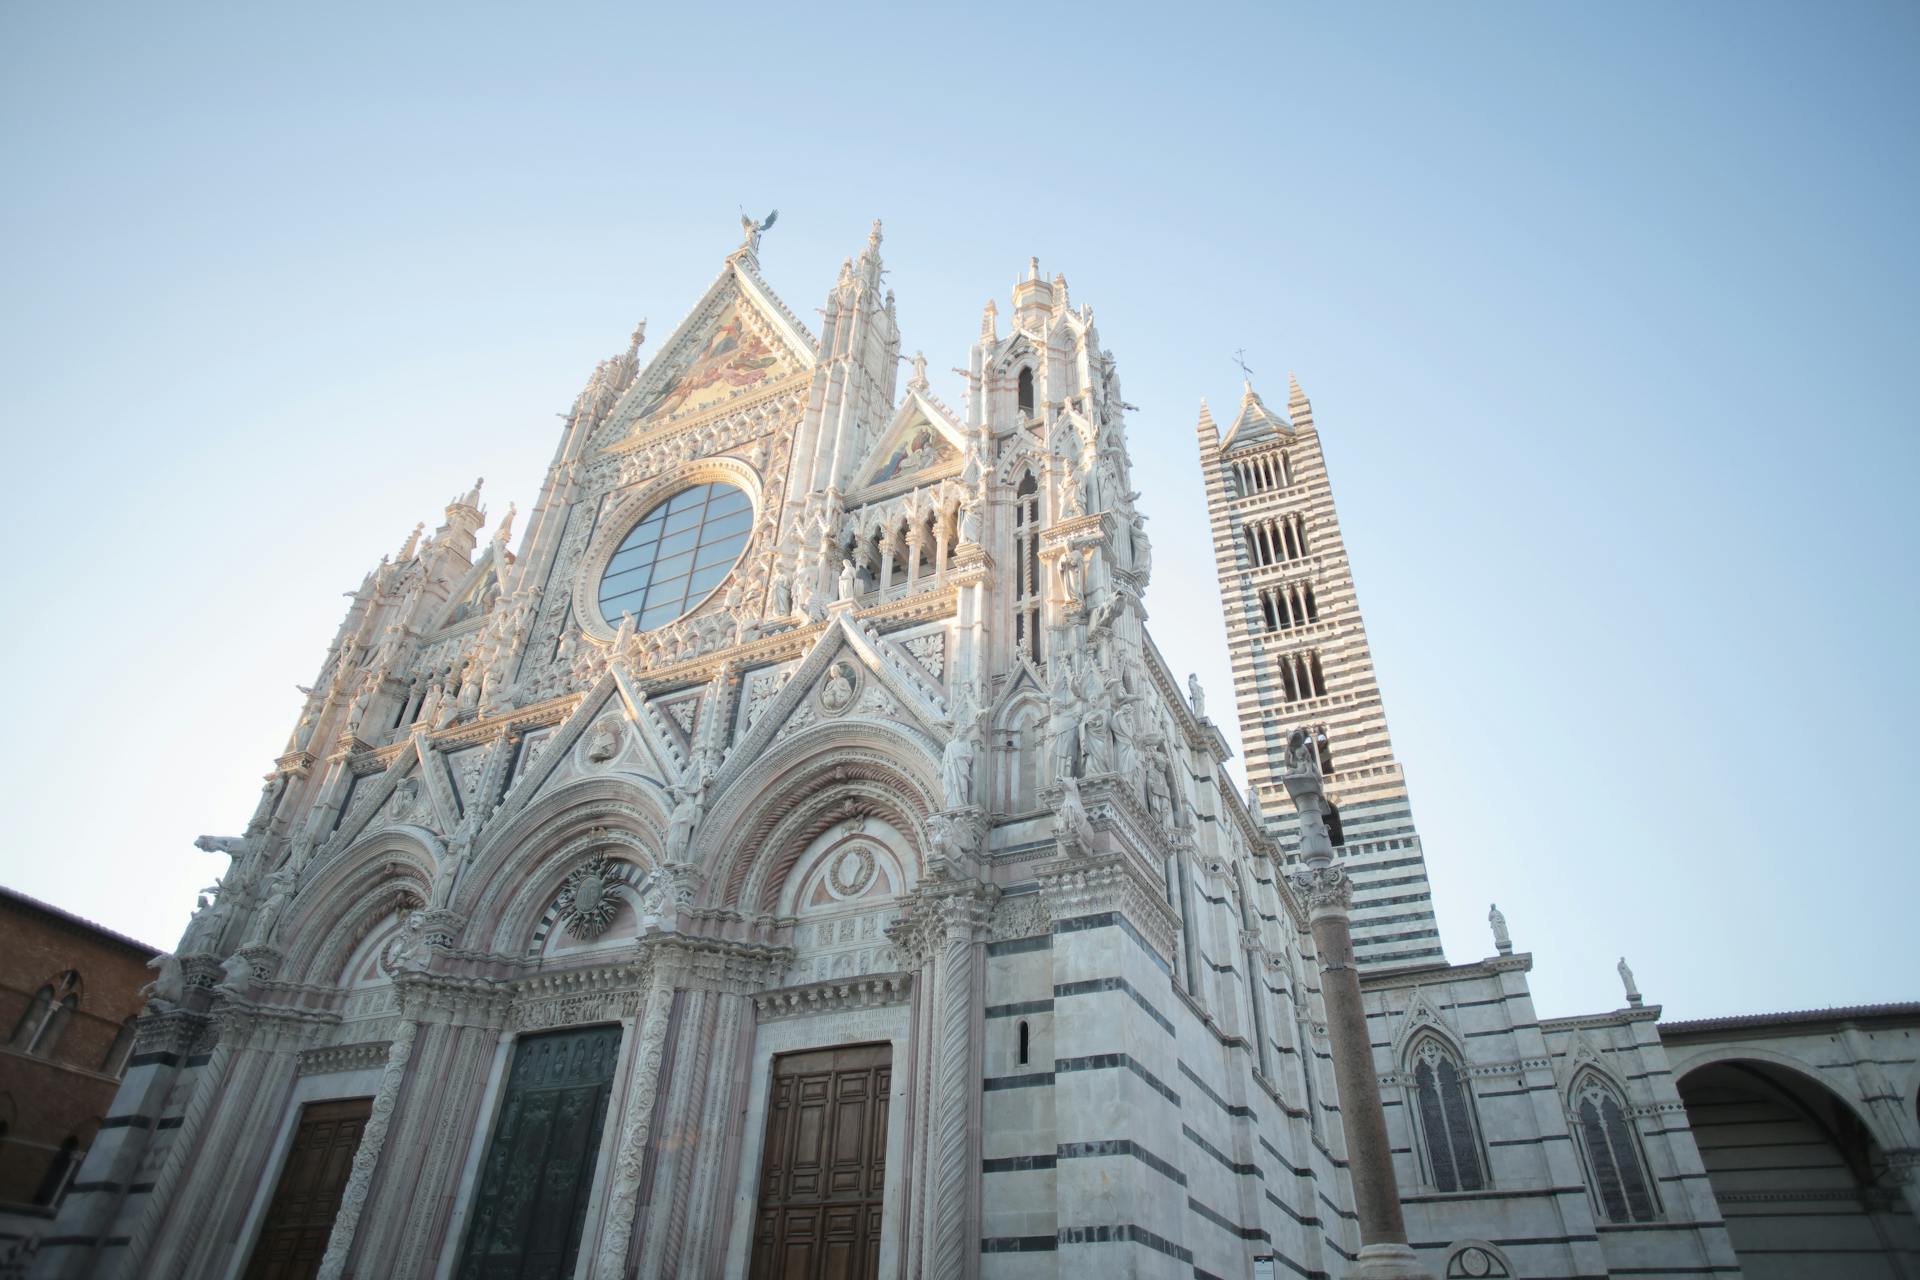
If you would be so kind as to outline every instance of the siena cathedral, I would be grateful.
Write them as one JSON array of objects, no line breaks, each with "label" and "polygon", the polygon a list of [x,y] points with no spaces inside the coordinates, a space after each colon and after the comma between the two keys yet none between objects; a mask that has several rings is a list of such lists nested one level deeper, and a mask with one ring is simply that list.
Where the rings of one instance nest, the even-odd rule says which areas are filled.
[{"label": "siena cathedral", "polygon": [[512,509],[489,531],[477,482],[360,583],[242,835],[200,838],[231,863],[156,972],[128,1074],[35,1262],[35,1276],[489,1280],[572,1277],[1498,1277],[1920,1275],[1920,1005],[1662,1024],[1622,961],[1623,1004],[1607,1012],[1542,1018],[1498,909],[1480,959],[1448,960],[1435,926],[1423,849],[1392,748],[1310,404],[1296,382],[1276,413],[1249,387],[1225,428],[1202,406],[1197,431],[1246,759],[1241,786],[1201,689],[1155,647],[1141,603],[1153,571],[1117,367],[1086,307],[1032,263],[1001,307],[986,303],[958,412],[930,390],[924,357],[905,362],[877,226],[828,291],[817,337],[762,281],[754,221],[708,291],[647,359],[644,328],[580,392],[515,551]]}]

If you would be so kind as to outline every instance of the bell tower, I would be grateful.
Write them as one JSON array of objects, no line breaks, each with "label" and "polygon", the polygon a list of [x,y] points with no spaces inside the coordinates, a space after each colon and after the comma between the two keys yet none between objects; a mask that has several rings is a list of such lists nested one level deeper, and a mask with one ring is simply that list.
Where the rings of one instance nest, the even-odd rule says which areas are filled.
[{"label": "bell tower", "polygon": [[1290,378],[1286,414],[1272,413],[1248,380],[1237,414],[1223,436],[1203,400],[1197,430],[1248,778],[1267,822],[1296,863],[1301,855],[1297,819],[1283,783],[1288,737],[1296,728],[1308,731],[1315,745],[1330,807],[1327,820],[1336,855],[1354,883],[1352,930],[1358,962],[1372,968],[1444,962],[1419,834],[1414,827],[1405,780],[1393,750],[1312,409],[1297,380]]}]

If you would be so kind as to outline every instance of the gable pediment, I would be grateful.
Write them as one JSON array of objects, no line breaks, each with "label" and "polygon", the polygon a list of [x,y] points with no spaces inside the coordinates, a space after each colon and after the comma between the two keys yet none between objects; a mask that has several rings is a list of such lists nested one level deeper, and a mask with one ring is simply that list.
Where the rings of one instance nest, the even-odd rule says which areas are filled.
[{"label": "gable pediment", "polygon": [[699,417],[794,373],[811,369],[815,361],[813,338],[755,274],[738,261],[730,261],[717,280],[621,397],[596,443],[603,448],[629,436]]},{"label": "gable pediment", "polygon": [[890,489],[959,469],[966,442],[960,427],[929,397],[912,387],[888,427],[877,436],[878,442],[849,487],[854,491]]}]

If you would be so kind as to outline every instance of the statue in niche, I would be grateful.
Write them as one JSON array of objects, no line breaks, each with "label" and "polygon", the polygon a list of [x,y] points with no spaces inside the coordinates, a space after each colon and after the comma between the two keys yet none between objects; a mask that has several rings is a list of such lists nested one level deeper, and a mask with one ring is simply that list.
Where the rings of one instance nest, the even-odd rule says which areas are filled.
[{"label": "statue in niche", "polygon": [[697,779],[689,778],[673,788],[675,801],[670,814],[667,841],[667,855],[670,860],[683,861],[691,847],[695,829],[700,819],[702,806],[701,789]]},{"label": "statue in niche", "polygon": [[846,661],[837,661],[830,666],[820,694],[821,705],[830,713],[837,713],[845,710],[852,702],[855,694],[853,669]]},{"label": "statue in niche", "polygon": [[973,802],[974,766],[977,749],[978,722],[968,706],[966,715],[956,712],[953,731],[943,751],[942,774],[946,806],[950,809],[967,807]]},{"label": "statue in niche", "polygon": [[1056,779],[1064,779],[1074,776],[1080,728],[1081,708],[1069,664],[1063,659],[1056,671],[1050,695],[1050,708],[1046,731]]},{"label": "statue in niche", "polygon": [[1082,554],[1076,549],[1070,547],[1057,559],[1058,575],[1062,594],[1070,611],[1082,607],[1084,587],[1084,564]]},{"label": "statue in niche", "polygon": [[843,563],[838,576],[838,600],[843,603],[853,601],[859,592],[859,572],[853,560],[849,559]]},{"label": "statue in niche", "polygon": [[1173,826],[1173,806],[1170,782],[1171,762],[1164,740],[1156,736],[1148,745],[1146,756],[1145,794],[1149,812],[1166,828]]},{"label": "statue in niche", "polygon": [[770,592],[770,614],[778,618],[788,618],[793,612],[793,598],[790,580],[786,571],[782,569],[775,572]]},{"label": "statue in niche", "polygon": [[246,942],[250,945],[271,943],[281,917],[296,892],[297,876],[291,868],[285,868],[273,873],[268,882],[266,899],[254,915]]}]

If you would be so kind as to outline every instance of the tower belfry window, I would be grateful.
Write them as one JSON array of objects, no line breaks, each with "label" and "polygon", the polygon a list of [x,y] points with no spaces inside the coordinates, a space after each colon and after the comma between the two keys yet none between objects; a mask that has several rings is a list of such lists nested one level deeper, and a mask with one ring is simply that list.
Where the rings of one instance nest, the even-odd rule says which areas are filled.
[{"label": "tower belfry window", "polygon": [[1014,592],[1015,648],[1037,664],[1042,660],[1040,633],[1039,510],[1037,481],[1029,471],[1016,489],[1014,515]]}]

